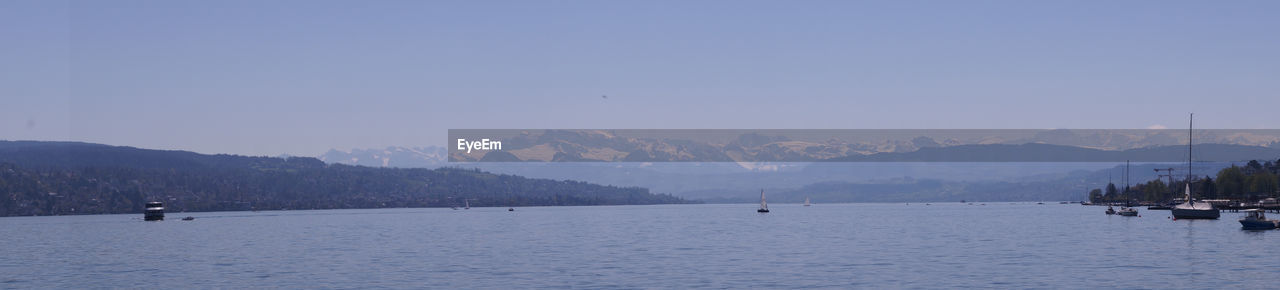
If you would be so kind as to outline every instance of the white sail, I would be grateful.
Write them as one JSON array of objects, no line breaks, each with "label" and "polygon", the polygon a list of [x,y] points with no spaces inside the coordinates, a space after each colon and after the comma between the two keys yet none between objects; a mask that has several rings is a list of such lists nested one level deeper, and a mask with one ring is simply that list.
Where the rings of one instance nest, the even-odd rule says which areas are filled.
[{"label": "white sail", "polygon": [[809,197],[806,197],[805,203],[804,204],[805,206],[809,206],[810,205],[810,201]]},{"label": "white sail", "polygon": [[1185,199],[1187,202],[1191,202],[1192,200],[1190,187],[1188,182],[1186,185],[1184,193],[1185,193]]},{"label": "white sail", "polygon": [[761,193],[761,209],[767,210],[767,203],[765,197],[764,190],[762,190]]}]

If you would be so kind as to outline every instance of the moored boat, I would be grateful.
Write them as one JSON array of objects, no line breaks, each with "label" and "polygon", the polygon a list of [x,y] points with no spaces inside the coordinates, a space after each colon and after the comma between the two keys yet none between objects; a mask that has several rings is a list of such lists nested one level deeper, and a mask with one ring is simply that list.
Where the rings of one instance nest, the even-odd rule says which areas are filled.
[{"label": "moored boat", "polygon": [[1216,207],[1212,204],[1205,201],[1197,202],[1193,199],[1190,184],[1192,181],[1192,168],[1191,164],[1192,160],[1192,146],[1193,142],[1191,128],[1194,125],[1189,125],[1189,132],[1187,168],[1187,175],[1185,191],[1185,202],[1174,206],[1171,210],[1174,219],[1219,219],[1220,213]]},{"label": "moored boat", "polygon": [[1266,230],[1275,229],[1280,226],[1280,221],[1267,219],[1265,216],[1265,210],[1259,209],[1249,209],[1244,211],[1248,214],[1243,218],[1239,220],[1244,230]]}]

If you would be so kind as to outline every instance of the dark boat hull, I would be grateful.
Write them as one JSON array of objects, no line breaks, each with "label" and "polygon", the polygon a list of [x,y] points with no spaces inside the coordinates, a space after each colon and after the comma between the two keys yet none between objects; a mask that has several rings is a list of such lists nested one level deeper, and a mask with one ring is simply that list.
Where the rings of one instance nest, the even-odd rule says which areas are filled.
[{"label": "dark boat hull", "polygon": [[1218,219],[1220,216],[1220,212],[1215,209],[1210,210],[1194,209],[1185,209],[1173,208],[1171,210],[1172,214],[1175,219]]},{"label": "dark boat hull", "polygon": [[164,213],[162,210],[156,211],[158,210],[149,210],[145,212],[144,216],[144,220],[147,221],[162,221],[164,218]]},{"label": "dark boat hull", "polygon": [[1242,225],[1242,228],[1246,230],[1268,230],[1277,228],[1277,224],[1275,221],[1267,220],[1262,221],[1252,220],[1241,220],[1239,221]]}]

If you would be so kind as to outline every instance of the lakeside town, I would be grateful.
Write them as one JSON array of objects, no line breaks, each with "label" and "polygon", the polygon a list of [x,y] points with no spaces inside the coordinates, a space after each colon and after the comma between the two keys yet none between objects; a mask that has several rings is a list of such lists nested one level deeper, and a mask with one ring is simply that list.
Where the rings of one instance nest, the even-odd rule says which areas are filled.
[{"label": "lakeside town", "polygon": [[1097,188],[1090,190],[1086,203],[1097,205],[1145,206],[1151,209],[1165,209],[1169,206],[1184,202],[1183,189],[1189,187],[1196,200],[1207,202],[1222,210],[1256,209],[1280,210],[1280,167],[1280,160],[1266,161],[1251,160],[1242,166],[1233,166],[1222,169],[1212,176],[1196,176],[1189,179],[1177,176],[1178,168],[1155,169],[1166,172],[1159,175],[1164,179],[1155,179],[1127,186],[1110,183],[1103,188]]}]

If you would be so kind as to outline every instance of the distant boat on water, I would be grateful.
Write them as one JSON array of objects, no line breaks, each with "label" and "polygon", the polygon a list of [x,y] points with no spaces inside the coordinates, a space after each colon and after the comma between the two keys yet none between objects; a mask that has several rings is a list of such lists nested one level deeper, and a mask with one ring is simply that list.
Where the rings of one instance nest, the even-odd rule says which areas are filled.
[{"label": "distant boat on water", "polygon": [[464,203],[465,205],[464,209],[470,210],[468,209],[470,209],[469,205],[469,201],[468,199],[464,199]]},{"label": "distant boat on water", "polygon": [[[1134,208],[1130,205],[1130,202],[1126,201],[1126,206],[1122,206],[1120,210],[1116,212],[1118,215],[1125,216],[1138,216],[1138,210]],[[1129,174],[1130,164],[1128,160],[1126,160],[1124,175],[1124,181],[1125,179],[1124,187],[1125,195],[1127,196],[1129,192]]]},{"label": "distant boat on water", "polygon": [[804,204],[804,206],[811,206],[810,200],[809,197],[806,197]]},{"label": "distant boat on water", "polygon": [[760,203],[760,207],[757,211],[757,212],[762,213],[767,213],[771,211],[767,208],[767,203],[765,197],[764,191],[762,188],[760,198],[761,198]]},{"label": "distant boat on water", "polygon": [[1267,219],[1265,216],[1265,210],[1259,209],[1249,209],[1244,211],[1248,214],[1243,218],[1239,220],[1244,230],[1265,230],[1280,228],[1280,221]]},{"label": "distant boat on water", "polygon": [[1192,181],[1192,169],[1191,165],[1192,159],[1192,147],[1193,141],[1192,137],[1193,119],[1194,115],[1192,113],[1188,134],[1189,138],[1188,143],[1187,175],[1186,186],[1184,191],[1185,197],[1185,202],[1174,206],[1171,210],[1172,214],[1175,219],[1219,219],[1220,213],[1211,203],[1205,202],[1197,202],[1193,199],[1190,184]]},{"label": "distant boat on water", "polygon": [[144,221],[164,221],[164,208],[162,202],[147,202],[145,206],[144,215]]}]

